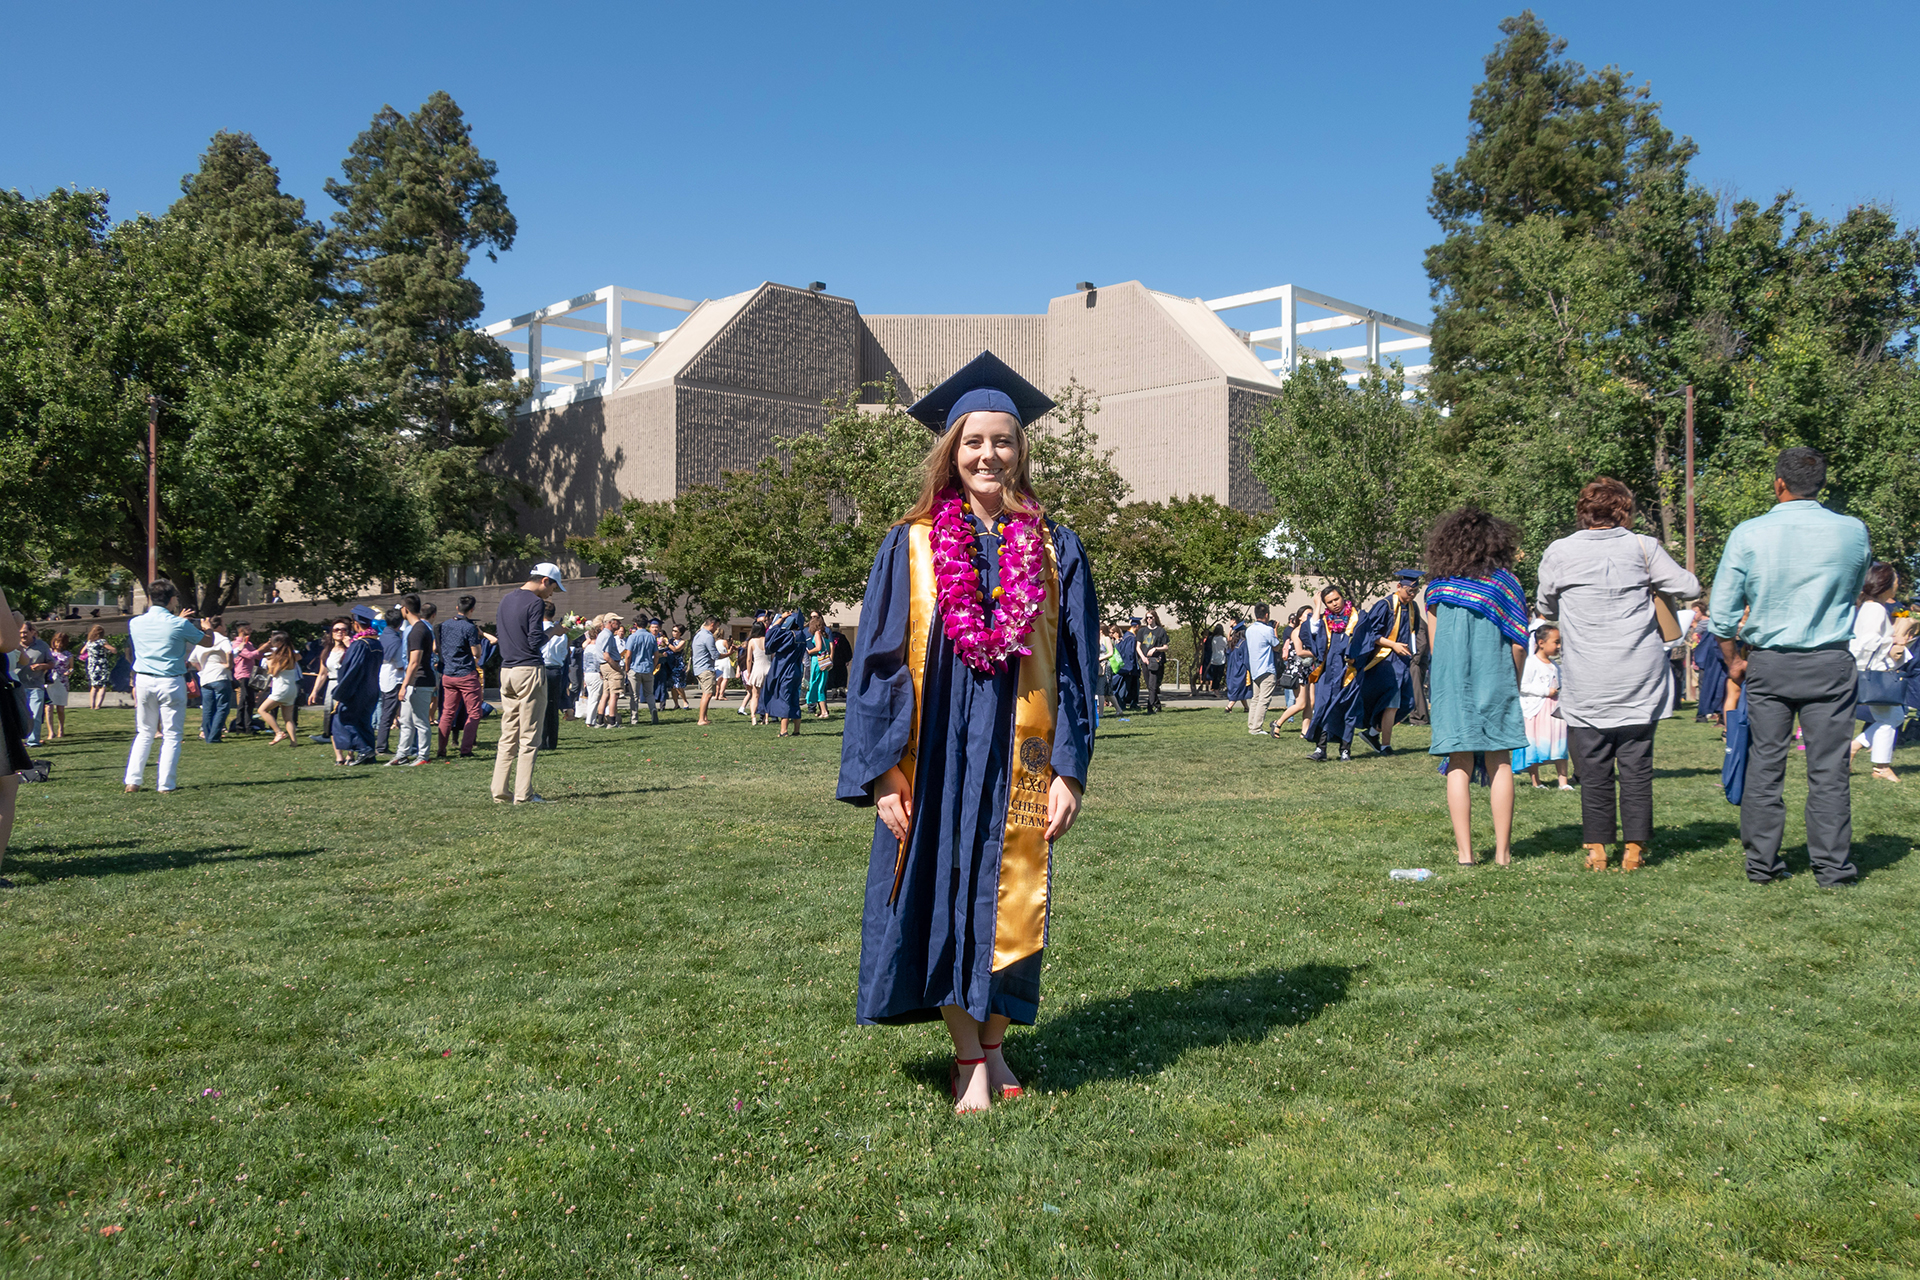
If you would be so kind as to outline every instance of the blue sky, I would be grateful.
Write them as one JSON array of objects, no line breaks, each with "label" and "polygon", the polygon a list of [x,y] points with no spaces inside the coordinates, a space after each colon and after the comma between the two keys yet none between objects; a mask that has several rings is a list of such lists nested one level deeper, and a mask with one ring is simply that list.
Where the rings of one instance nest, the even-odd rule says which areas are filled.
[{"label": "blue sky", "polygon": [[[460,101],[520,220],[517,247],[497,264],[476,263],[491,320],[610,282],[700,299],[771,281],[821,281],[868,312],[1035,312],[1078,280],[1127,281],[1197,297],[1293,282],[1419,320],[1431,313],[1420,259],[1435,230],[1424,209],[1432,167],[1460,154],[1469,94],[1509,4],[1372,4],[1343,12],[1324,4],[612,5],[563,3],[428,5],[393,3],[25,6],[10,15],[0,184],[35,194],[66,183],[109,190],[117,216],[166,207],[216,129],[253,132],[314,216],[333,212],[321,186],[383,102],[409,111],[440,87]],[[1856,3],[1839,10],[1770,3],[1542,5],[1536,11],[1589,67],[1614,63],[1651,82],[1669,127],[1700,143],[1695,175],[1718,190],[1761,198],[1789,185],[1823,217],[1877,199],[1909,220],[1920,200],[1910,64],[1920,5]]]}]

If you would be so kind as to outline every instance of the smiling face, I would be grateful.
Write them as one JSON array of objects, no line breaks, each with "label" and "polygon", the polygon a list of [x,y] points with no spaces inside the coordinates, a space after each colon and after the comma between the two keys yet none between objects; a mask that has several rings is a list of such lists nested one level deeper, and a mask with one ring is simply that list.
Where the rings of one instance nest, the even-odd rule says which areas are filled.
[{"label": "smiling face", "polygon": [[967,415],[958,428],[961,433],[955,457],[956,470],[966,495],[982,514],[993,515],[1000,511],[1006,492],[1018,470],[1022,449],[1021,427],[1013,415],[997,412],[975,412]]}]

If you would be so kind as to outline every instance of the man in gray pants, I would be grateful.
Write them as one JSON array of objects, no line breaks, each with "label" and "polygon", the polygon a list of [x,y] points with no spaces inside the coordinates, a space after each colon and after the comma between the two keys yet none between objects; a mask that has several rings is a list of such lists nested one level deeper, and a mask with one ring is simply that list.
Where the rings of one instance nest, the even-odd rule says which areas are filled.
[{"label": "man in gray pants", "polygon": [[[1870,560],[1867,530],[1859,520],[1827,511],[1816,499],[1826,480],[1826,460],[1816,450],[1795,446],[1778,455],[1775,484],[1776,506],[1765,515],[1743,522],[1730,534],[1712,586],[1711,621],[1733,680],[1743,681],[1752,734],[1741,813],[1741,833],[1748,878],[1757,884],[1783,880],[1790,874],[1780,854],[1785,822],[1783,783],[1796,715],[1804,734],[1809,792],[1804,813],[1809,857],[1818,883],[1825,888],[1855,883],[1859,873],[1850,858],[1849,744],[1853,736],[1857,672],[1849,647],[1856,604]],[[1740,643],[1752,647],[1746,658],[1738,653]]]}]

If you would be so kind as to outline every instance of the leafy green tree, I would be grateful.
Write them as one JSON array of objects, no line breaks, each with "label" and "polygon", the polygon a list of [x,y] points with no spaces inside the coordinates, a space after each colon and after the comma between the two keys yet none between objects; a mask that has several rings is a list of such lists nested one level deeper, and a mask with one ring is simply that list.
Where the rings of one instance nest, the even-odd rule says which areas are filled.
[{"label": "leafy green tree", "polygon": [[[1127,512],[1132,558],[1140,567],[1139,588],[1142,598],[1168,611],[1178,623],[1188,628],[1192,655],[1201,654],[1208,629],[1230,612],[1282,599],[1291,591],[1290,564],[1266,554],[1265,545],[1272,523],[1226,505],[1209,496],[1190,496],[1161,503],[1132,504]],[[1201,675],[1199,660],[1190,658],[1190,685]]]},{"label": "leafy green tree", "polygon": [[1284,556],[1307,574],[1326,579],[1356,602],[1389,581],[1396,569],[1420,563],[1429,524],[1450,502],[1453,490],[1438,449],[1438,415],[1422,400],[1407,401],[1404,375],[1398,366],[1369,369],[1354,388],[1347,387],[1341,362],[1330,359],[1305,362],[1264,410],[1251,432],[1252,470],[1274,500],[1271,515],[1279,527]]},{"label": "leafy green tree", "polygon": [[345,340],[316,297],[312,260],[293,245],[230,237],[235,221],[194,222],[205,204],[109,226],[105,194],[60,191],[40,200],[0,194],[0,534],[10,575],[47,579],[70,570],[97,579],[116,565],[144,579],[147,560],[145,449],[149,395],[162,397],[157,563],[204,612],[230,605],[246,575],[291,580],[316,593],[343,594],[420,551],[422,526],[413,493],[396,476],[388,438],[367,403]]},{"label": "leafy green tree", "polygon": [[1035,424],[1030,436],[1030,463],[1035,491],[1049,517],[1073,530],[1082,541],[1092,573],[1097,600],[1108,618],[1120,617],[1151,597],[1145,594],[1153,532],[1130,507],[1131,487],[1113,464],[1110,450],[1102,450],[1090,420],[1101,408],[1092,391],[1072,379],[1055,393],[1056,408]]},{"label": "leafy green tree", "polygon": [[329,180],[325,191],[340,205],[325,247],[337,264],[339,304],[368,362],[371,393],[394,417],[405,468],[433,511],[435,534],[422,568],[487,558],[510,560],[535,556],[540,548],[517,531],[512,504],[537,501],[532,489],[488,468],[489,457],[509,433],[511,407],[528,392],[504,346],[475,327],[482,310],[482,291],[465,273],[474,251],[484,249],[490,260],[511,247],[518,227],[496,178],[497,166],[478,152],[460,108],[448,94],[436,91],[411,117],[385,106],[353,144],[342,166],[345,180]]},{"label": "leafy green tree", "polygon": [[840,537],[830,499],[807,477],[779,459],[766,459],[752,471],[724,473],[719,482],[694,486],[671,502],[630,501],[603,517],[593,538],[569,538],[569,550],[598,570],[602,579],[628,588],[630,599],[662,616],[682,608],[690,615],[740,616],[761,608],[796,607],[825,610],[840,601],[818,568],[822,561],[836,559]]},{"label": "leafy green tree", "polygon": [[1492,260],[1494,232],[1533,218],[1546,218],[1564,236],[1582,235],[1606,225],[1639,194],[1682,175],[1695,150],[1690,140],[1675,140],[1659,119],[1659,104],[1614,66],[1591,75],[1582,64],[1562,59],[1567,42],[1552,35],[1530,10],[1499,24],[1503,37],[1485,61],[1486,78],[1473,93],[1466,152],[1452,165],[1435,169],[1429,208],[1445,235],[1425,258],[1436,305],[1430,385],[1437,402],[1451,408],[1450,434],[1470,439],[1485,417],[1473,384],[1486,368],[1480,347],[1496,334],[1506,276]]},{"label": "leafy green tree", "polygon": [[1437,174],[1433,210],[1446,236],[1427,256],[1436,299],[1434,398],[1449,410],[1442,437],[1460,485],[1522,528],[1532,564],[1545,543],[1571,530],[1578,487],[1598,474],[1615,475],[1636,490],[1647,529],[1679,554],[1684,523],[1684,387],[1695,388],[1700,571],[1706,578],[1731,525],[1770,505],[1773,458],[1781,447],[1804,443],[1824,449],[1833,463],[1828,500],[1868,521],[1879,554],[1909,559],[1914,553],[1916,427],[1914,343],[1920,241],[1883,210],[1867,205],[1830,224],[1795,207],[1790,195],[1724,206],[1685,174],[1693,145],[1670,140],[1645,89],[1631,90],[1611,71],[1594,78],[1558,58],[1565,45],[1526,14],[1502,26],[1508,37],[1488,60],[1489,79],[1476,93],[1467,155]]}]

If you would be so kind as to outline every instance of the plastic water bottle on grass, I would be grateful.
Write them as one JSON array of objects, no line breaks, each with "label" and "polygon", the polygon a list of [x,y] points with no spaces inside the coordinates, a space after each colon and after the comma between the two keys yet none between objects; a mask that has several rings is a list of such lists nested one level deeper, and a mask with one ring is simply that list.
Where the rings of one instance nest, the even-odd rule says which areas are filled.
[{"label": "plastic water bottle on grass", "polygon": [[1395,869],[1390,871],[1389,875],[1391,880],[1422,882],[1434,878],[1434,871],[1424,868],[1416,869]]}]

